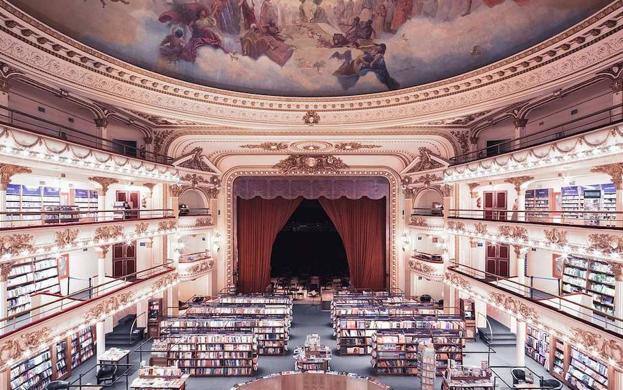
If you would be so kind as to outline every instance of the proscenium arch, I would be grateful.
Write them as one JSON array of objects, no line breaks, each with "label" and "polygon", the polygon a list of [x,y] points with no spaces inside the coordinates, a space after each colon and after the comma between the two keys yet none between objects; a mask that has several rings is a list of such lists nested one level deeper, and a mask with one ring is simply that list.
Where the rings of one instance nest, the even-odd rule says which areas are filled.
[{"label": "proscenium arch", "polygon": [[[396,171],[385,167],[354,167],[330,174],[296,175],[288,175],[284,177],[346,176],[372,176],[383,177],[389,182],[389,196],[387,200],[386,227],[386,272],[388,273],[387,288],[392,289],[401,289],[400,275],[401,271],[400,257],[396,241],[402,220],[399,216],[401,207],[400,176]],[[218,284],[221,289],[227,287],[234,286],[234,279],[236,252],[235,200],[233,193],[233,186],[236,178],[244,176],[264,177],[284,175],[274,168],[248,167],[236,167],[224,173],[223,180],[226,189],[219,194],[219,201],[226,204],[225,211],[221,217],[227,230],[224,235],[225,242],[222,247],[227,247],[224,257],[219,259],[223,266],[217,267],[218,279]]]}]

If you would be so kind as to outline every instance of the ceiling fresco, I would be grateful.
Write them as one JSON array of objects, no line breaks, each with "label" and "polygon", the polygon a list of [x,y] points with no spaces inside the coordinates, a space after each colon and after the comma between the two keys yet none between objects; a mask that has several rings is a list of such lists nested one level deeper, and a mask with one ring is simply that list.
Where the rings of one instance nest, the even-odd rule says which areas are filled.
[{"label": "ceiling fresco", "polygon": [[441,80],[479,68],[510,56],[552,37],[593,14],[611,1],[605,0],[53,0],[8,0],[12,4],[59,31],[91,47],[142,68],[186,81],[227,90],[281,96],[340,96],[373,93],[415,86]]}]

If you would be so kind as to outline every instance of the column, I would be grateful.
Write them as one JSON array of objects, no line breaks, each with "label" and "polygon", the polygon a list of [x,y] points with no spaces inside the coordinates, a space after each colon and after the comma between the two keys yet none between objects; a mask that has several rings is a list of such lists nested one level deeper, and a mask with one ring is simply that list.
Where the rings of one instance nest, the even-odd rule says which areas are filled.
[{"label": "column", "polygon": [[0,263],[0,327],[6,324],[4,320],[8,314],[7,291],[8,277],[11,271],[12,267],[12,263],[10,262]]},{"label": "column", "polygon": [[519,118],[515,118],[513,122],[515,127],[514,131],[514,135],[513,148],[518,148],[522,145],[521,144],[520,138],[525,136],[525,128],[527,124],[528,120],[526,118],[520,117]]},{"label": "column", "polygon": [[477,299],[474,299],[475,303],[475,305],[476,325],[477,328],[487,328],[487,305],[486,301],[481,300]]},{"label": "column", "polygon": [[97,128],[97,134],[100,139],[96,147],[106,150],[112,149],[107,145],[106,140],[109,140],[108,133],[107,129],[108,121],[106,117],[102,117],[100,118],[94,118],[94,122]]},{"label": "column", "polygon": [[519,213],[518,210],[525,210],[525,191],[522,187],[522,185],[535,178],[531,176],[519,176],[510,178],[504,180],[505,183],[508,183],[513,185],[516,192],[516,198],[515,202],[511,207],[512,211],[510,217],[511,220],[517,220],[521,221],[526,219],[525,213]]},{"label": "column", "polygon": [[[101,285],[107,281],[106,272],[108,264],[113,262],[112,261],[109,244],[104,246],[101,246],[95,249],[98,253],[98,265],[97,279],[96,283],[98,286]],[[110,317],[105,319],[102,323],[102,332],[111,332],[113,329],[113,319],[114,318]],[[97,334],[98,349],[100,341],[104,339],[103,335],[106,333],[102,333],[101,339]],[[104,293],[106,291],[98,291],[97,294]]]},{"label": "column", "polygon": [[[107,208],[106,196],[108,192],[109,187],[113,184],[118,183],[118,180],[113,178],[94,176],[96,177],[89,177],[89,180],[99,184],[102,188],[98,192],[98,211],[106,210]],[[110,214],[98,213],[98,219],[112,219],[114,215]]]},{"label": "column", "polygon": [[525,366],[525,357],[526,329],[526,321],[517,320],[516,342],[515,351],[516,363],[515,361],[516,366],[521,367]]},{"label": "column", "polygon": [[[0,106],[9,108],[9,90],[8,79],[1,75],[0,76]],[[9,111],[0,107],[0,117],[3,120],[8,122],[10,118],[10,114]]]},{"label": "column", "polygon": [[183,186],[177,185],[170,185],[168,193],[168,203],[167,201],[168,208],[172,209],[176,218],[180,217],[179,216],[179,197],[184,190]]},{"label": "column", "polygon": [[136,327],[141,328],[146,328],[147,326],[147,316],[148,304],[148,300],[142,300],[136,303],[137,322]]},{"label": "column", "polygon": [[96,324],[96,351],[97,361],[99,362],[100,357],[105,351],[105,321],[98,321]]}]

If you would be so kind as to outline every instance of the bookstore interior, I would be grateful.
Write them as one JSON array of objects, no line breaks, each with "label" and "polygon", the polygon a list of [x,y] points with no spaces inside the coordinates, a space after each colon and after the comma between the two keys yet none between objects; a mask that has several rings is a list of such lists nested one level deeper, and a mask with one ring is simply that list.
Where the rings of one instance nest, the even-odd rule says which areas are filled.
[{"label": "bookstore interior", "polygon": [[464,390],[524,389],[623,390],[623,0],[0,0],[0,390],[236,390]]}]

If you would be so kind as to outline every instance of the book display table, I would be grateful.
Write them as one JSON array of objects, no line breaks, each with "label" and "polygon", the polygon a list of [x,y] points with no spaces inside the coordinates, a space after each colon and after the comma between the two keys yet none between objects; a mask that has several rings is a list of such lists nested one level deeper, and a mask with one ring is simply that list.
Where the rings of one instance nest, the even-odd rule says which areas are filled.
[{"label": "book display table", "polygon": [[306,341],[304,346],[296,348],[294,352],[295,368],[298,371],[330,371],[329,364],[331,358],[331,351],[329,347],[320,344],[320,337],[316,334],[311,334],[306,337]]}]

